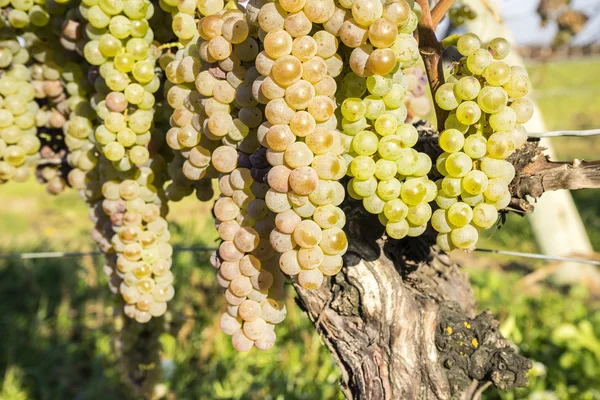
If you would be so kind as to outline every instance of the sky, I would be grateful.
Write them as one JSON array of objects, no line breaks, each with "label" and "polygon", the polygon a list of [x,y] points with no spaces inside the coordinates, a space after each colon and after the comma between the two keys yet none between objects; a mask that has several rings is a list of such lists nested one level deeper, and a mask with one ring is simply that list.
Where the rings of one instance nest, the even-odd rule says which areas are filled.
[{"label": "sky", "polygon": [[[550,24],[545,27],[540,27],[540,18],[536,11],[539,0],[497,0],[496,4],[500,6],[501,10],[500,13],[505,22],[509,25],[518,43],[522,45],[545,45],[550,44],[556,32],[557,28],[555,24]],[[600,0],[574,0],[572,5],[574,9],[579,9],[585,12],[590,18],[583,31],[576,36],[572,44],[575,45],[585,45],[600,41]]]}]

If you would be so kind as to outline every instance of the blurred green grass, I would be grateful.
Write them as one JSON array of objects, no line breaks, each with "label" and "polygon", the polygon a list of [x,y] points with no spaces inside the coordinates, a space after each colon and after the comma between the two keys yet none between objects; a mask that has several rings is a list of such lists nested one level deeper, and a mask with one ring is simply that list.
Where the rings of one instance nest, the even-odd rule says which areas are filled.
[{"label": "blurred green grass", "polygon": [[[118,368],[118,359],[111,347],[113,299],[106,287],[101,256],[44,260],[0,260],[0,400],[43,399],[85,399],[130,398]],[[272,351],[239,354],[231,348],[228,337],[219,331],[218,318],[224,304],[214,279],[214,271],[203,253],[175,253],[173,269],[177,277],[177,295],[171,305],[172,319],[168,329],[161,337],[162,359],[168,373],[165,381],[172,399],[341,399],[339,371],[305,315],[296,308],[291,289],[287,294],[288,318],[277,328],[278,342]],[[573,300],[559,289],[547,289],[555,315],[550,322],[534,313],[545,306],[546,292],[512,294],[513,288],[527,271],[523,268],[505,272],[502,265],[520,260],[497,256],[470,256],[469,263],[481,268],[469,268],[481,309],[490,308],[499,315],[504,327],[512,323],[510,338],[519,343],[529,357],[541,361],[556,372],[547,379],[537,378],[535,389],[554,390],[563,375],[567,377],[566,387],[578,386],[575,371],[554,363],[563,349],[548,338],[560,321],[571,318],[576,324],[596,310],[578,297]],[[73,190],[52,198],[34,181],[18,185],[9,183],[0,187],[0,254],[34,251],[62,251],[95,250],[89,235],[90,224],[84,203]],[[599,59],[531,66],[531,74],[549,129],[576,129],[600,126],[600,100],[594,93]],[[170,219],[174,246],[214,246],[217,236],[210,217],[209,206],[194,199],[187,199],[171,206]],[[526,219],[512,214],[505,225],[482,239],[481,246],[527,251],[538,251]],[[600,250],[600,204],[597,191],[581,191],[573,193],[595,248]],[[561,139],[557,146],[561,158],[598,158],[598,139]],[[571,389],[556,398],[586,398]],[[530,391],[505,394],[502,398],[526,398]],[[483,260],[491,260],[495,269],[489,272]],[[574,303],[579,307],[575,318],[571,311]],[[488,398],[498,398],[494,391]],[[528,267],[540,265],[527,262]]]}]

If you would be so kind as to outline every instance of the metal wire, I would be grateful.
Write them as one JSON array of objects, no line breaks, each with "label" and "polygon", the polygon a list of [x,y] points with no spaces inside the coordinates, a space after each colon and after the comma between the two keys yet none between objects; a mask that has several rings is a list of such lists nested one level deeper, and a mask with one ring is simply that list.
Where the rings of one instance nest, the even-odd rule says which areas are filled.
[{"label": "metal wire", "polygon": [[[78,257],[103,255],[101,251],[88,251],[86,252],[42,252],[22,253],[0,254],[0,259],[50,259],[57,258]],[[534,253],[527,253],[503,250],[479,248],[474,251],[529,258],[549,260],[552,261],[563,261],[590,264],[600,266],[600,261],[586,259],[567,257],[546,255]],[[208,247],[180,247],[174,248],[174,252],[203,252],[216,251],[218,248]]]},{"label": "metal wire", "polygon": [[563,137],[588,137],[593,136],[600,135],[600,129],[594,129],[590,130],[584,130],[580,131],[570,130],[563,130],[546,132],[536,133],[528,133],[528,136],[532,138],[540,138]]},{"label": "metal wire", "polygon": [[[76,257],[93,256],[102,255],[103,253],[99,251],[88,251],[86,252],[43,252],[21,253],[0,254],[0,259],[19,259],[23,260],[28,259],[48,259],[59,258]],[[174,252],[201,252],[216,251],[218,248],[202,247],[178,247],[173,249]]]},{"label": "metal wire", "polygon": [[511,251],[491,249],[483,249],[479,248],[474,251],[489,253],[492,253],[506,255],[516,256],[526,258],[542,259],[546,260],[559,261],[563,261],[581,263],[590,264],[600,266],[600,261],[594,260],[567,257],[546,255],[534,253],[527,253]]}]

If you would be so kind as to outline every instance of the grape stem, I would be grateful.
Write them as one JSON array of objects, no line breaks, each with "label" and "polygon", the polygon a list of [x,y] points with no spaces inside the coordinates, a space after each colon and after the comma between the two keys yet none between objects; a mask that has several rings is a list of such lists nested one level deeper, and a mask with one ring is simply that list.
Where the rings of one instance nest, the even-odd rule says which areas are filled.
[{"label": "grape stem", "polygon": [[[435,26],[430,9],[428,0],[415,0],[421,7],[423,16],[418,26],[419,48],[427,73],[429,84],[433,98],[435,98],[435,94],[444,81],[441,59],[443,48],[435,34]],[[444,123],[449,113],[440,108],[434,100],[434,105],[436,116],[438,130],[441,132],[444,128]],[[435,8],[441,7],[437,10],[447,10],[455,1],[441,0]]]},{"label": "grape stem", "polygon": [[[455,0],[440,0],[434,7],[431,12],[432,26],[434,31],[438,25],[455,2]],[[419,2],[420,6],[422,4]],[[486,0],[481,0],[484,1]]]}]

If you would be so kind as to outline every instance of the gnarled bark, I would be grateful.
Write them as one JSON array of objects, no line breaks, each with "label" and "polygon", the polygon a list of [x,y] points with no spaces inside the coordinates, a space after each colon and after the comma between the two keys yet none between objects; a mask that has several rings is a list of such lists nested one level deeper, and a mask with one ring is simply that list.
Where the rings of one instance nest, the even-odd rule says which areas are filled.
[{"label": "gnarled bark", "polygon": [[345,268],[319,290],[307,291],[296,284],[299,305],[306,311],[342,371],[342,389],[348,398],[361,399],[442,399],[459,398],[474,380],[491,381],[500,388],[507,389],[526,384],[525,374],[532,365],[529,361],[516,353],[499,334],[497,324],[488,312],[475,316],[475,306],[468,278],[447,256],[431,247],[432,236],[398,241],[385,239],[383,228],[376,217],[365,212],[360,203],[349,198],[344,206],[348,221],[346,228],[350,246],[345,258]]}]

